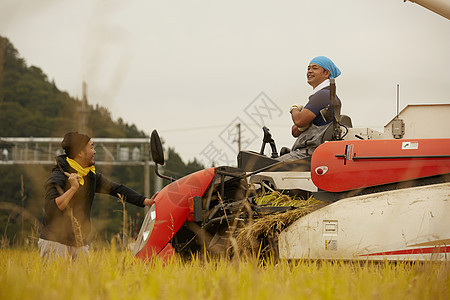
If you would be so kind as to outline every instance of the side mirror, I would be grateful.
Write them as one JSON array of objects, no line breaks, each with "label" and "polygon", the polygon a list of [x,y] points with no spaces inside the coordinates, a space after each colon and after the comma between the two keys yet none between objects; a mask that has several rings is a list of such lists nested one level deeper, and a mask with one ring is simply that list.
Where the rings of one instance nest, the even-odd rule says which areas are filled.
[{"label": "side mirror", "polygon": [[156,130],[153,130],[151,136],[150,142],[151,152],[152,158],[155,163],[155,172],[158,177],[169,180],[169,181],[173,182],[175,180],[171,177],[170,177],[160,174],[158,168],[158,164],[160,165],[164,165],[164,154],[161,141],[159,136]]},{"label": "side mirror", "polygon": [[151,148],[151,152],[152,158],[155,163],[160,165],[164,165],[164,154],[161,141],[157,131],[156,129],[152,131],[151,136],[150,144]]}]

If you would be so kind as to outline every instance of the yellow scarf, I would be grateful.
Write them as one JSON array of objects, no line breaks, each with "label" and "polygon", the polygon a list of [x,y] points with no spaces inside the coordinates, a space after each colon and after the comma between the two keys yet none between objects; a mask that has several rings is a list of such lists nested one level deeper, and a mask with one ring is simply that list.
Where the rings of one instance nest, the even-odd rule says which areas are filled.
[{"label": "yellow scarf", "polygon": [[84,176],[86,176],[91,170],[95,175],[95,166],[93,165],[89,167],[85,168],[84,168],[80,165],[74,160],[67,157],[67,161],[71,168],[72,167],[75,171],[76,169],[78,176],[79,174],[79,181],[80,185],[84,185]]}]

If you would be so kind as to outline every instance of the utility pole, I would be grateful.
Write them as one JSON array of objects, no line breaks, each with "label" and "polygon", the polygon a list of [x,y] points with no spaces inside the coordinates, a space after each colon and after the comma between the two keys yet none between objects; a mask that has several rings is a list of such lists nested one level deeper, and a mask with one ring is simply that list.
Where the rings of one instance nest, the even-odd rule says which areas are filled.
[{"label": "utility pole", "polygon": [[[0,85],[2,84],[3,72],[4,58],[6,50],[6,45],[7,43],[5,39],[1,38],[0,39]],[[0,94],[0,105],[3,101],[3,94]]]},{"label": "utility pole", "polygon": [[89,108],[87,100],[87,86],[86,82],[83,82],[82,85],[82,94],[83,92],[81,107],[78,108],[79,117],[78,124],[78,131],[81,133],[88,134],[88,117],[90,109]]},{"label": "utility pole", "polygon": [[145,143],[144,148],[144,190],[145,196],[150,197],[150,175],[149,156],[149,148],[150,148],[148,143]]},{"label": "utility pole", "polygon": [[238,154],[241,150],[241,124],[239,123],[235,126],[237,126],[238,133],[238,137],[237,141],[238,145]]}]

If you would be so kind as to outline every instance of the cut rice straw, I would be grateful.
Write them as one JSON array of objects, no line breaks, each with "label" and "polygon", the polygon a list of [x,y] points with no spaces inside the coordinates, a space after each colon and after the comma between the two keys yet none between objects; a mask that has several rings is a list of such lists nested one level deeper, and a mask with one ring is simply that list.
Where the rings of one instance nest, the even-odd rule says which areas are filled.
[{"label": "cut rice straw", "polygon": [[286,195],[283,195],[277,192],[273,192],[272,194],[263,196],[256,200],[257,204],[261,205],[276,206],[295,206],[295,208],[281,213],[271,214],[256,220],[239,229],[236,238],[237,249],[233,249],[240,254],[246,255],[259,253],[261,245],[270,243],[269,239],[273,239],[276,241],[277,237],[280,232],[300,218],[308,214],[329,204],[330,203],[318,200],[311,197],[309,199],[305,200],[292,199]]}]

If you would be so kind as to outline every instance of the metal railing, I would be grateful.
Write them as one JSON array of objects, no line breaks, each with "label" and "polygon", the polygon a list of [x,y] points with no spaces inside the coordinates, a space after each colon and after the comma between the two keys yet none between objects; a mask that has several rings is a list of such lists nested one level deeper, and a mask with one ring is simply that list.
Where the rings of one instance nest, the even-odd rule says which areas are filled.
[{"label": "metal railing", "polygon": [[[95,159],[95,165],[102,165],[144,166],[144,186],[145,194],[149,196],[150,190],[150,163],[149,159],[150,147],[150,138],[92,138],[96,152]],[[61,142],[64,138],[46,137],[0,137],[0,165],[37,165],[52,165],[56,164],[55,157],[64,153],[61,147]]]}]

